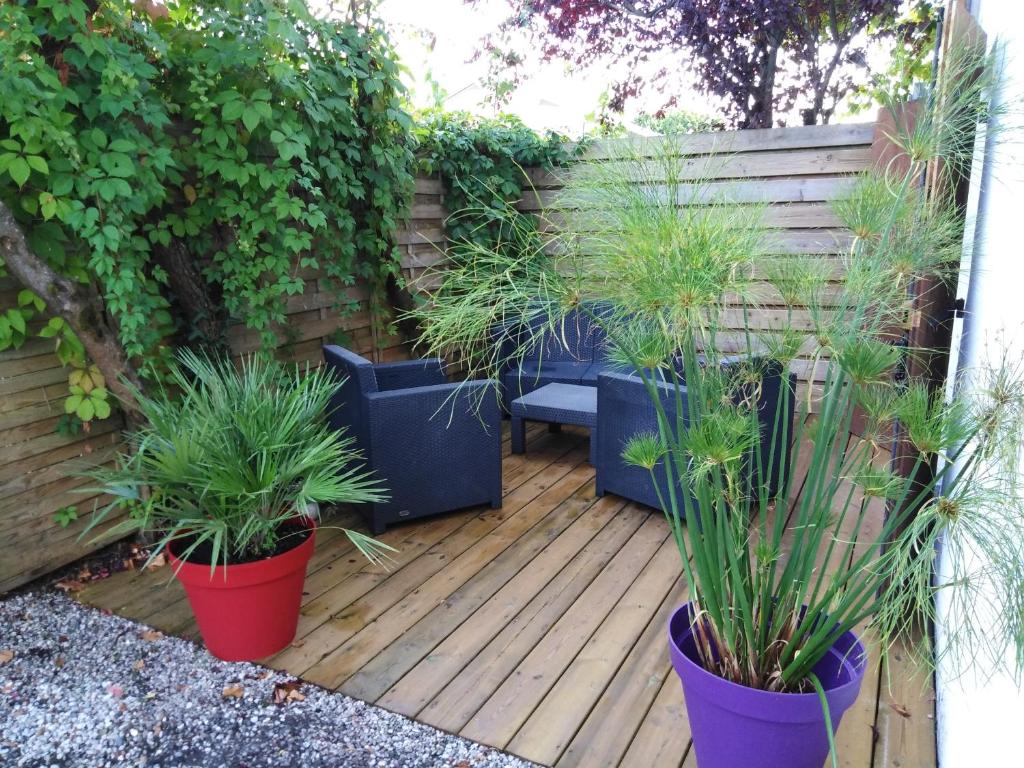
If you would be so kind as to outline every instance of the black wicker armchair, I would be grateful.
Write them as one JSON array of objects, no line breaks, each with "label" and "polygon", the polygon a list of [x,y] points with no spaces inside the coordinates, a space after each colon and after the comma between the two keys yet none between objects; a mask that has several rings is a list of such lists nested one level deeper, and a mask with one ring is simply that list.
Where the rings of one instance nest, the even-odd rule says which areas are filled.
[{"label": "black wicker armchair", "polygon": [[323,347],[325,362],[343,382],[331,403],[330,424],[354,438],[368,468],[373,470],[387,491],[390,500],[362,506],[375,536],[391,524],[480,504],[500,507],[502,499],[501,466],[501,421],[495,381],[447,383],[440,358],[375,364],[342,347],[330,345]]}]

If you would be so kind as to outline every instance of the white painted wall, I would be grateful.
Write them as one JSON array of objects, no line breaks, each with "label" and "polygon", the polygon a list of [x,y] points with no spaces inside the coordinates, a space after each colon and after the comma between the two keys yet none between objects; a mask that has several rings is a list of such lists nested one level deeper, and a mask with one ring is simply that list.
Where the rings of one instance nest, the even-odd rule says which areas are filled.
[{"label": "white painted wall", "polygon": [[[961,296],[967,296],[967,317],[962,323],[959,347],[955,335],[951,366],[962,371],[976,367],[999,346],[996,337],[1002,332],[1007,343],[1024,355],[1024,138],[1020,125],[1024,102],[1024,4],[1018,0],[976,0],[968,4],[989,38],[1005,46],[1003,90],[1000,98],[1020,104],[1010,118],[1016,126],[1011,135],[1005,133],[986,147],[983,170],[972,178],[972,202],[977,202],[977,217],[974,223],[974,249],[969,278],[961,281]],[[1024,765],[1021,737],[1024,729],[1024,692],[1006,675],[991,676],[983,672],[964,679],[953,679],[947,664],[937,672],[938,755],[940,768],[1010,768]],[[941,647],[944,626],[954,626],[958,619],[940,599],[937,639]]]}]

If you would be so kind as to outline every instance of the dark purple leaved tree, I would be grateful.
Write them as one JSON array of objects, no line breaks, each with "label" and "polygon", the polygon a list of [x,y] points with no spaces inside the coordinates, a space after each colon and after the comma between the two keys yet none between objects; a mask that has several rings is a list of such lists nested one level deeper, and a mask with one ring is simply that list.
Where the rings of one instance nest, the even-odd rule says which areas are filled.
[{"label": "dark purple leaved tree", "polygon": [[[526,28],[538,43],[545,58],[562,58],[584,67],[611,56],[628,64],[631,70],[654,54],[677,53],[681,68],[694,73],[699,90],[725,99],[729,120],[740,128],[772,127],[775,113],[798,109],[804,124],[827,123],[840,100],[855,88],[858,80],[867,80],[867,66],[864,44],[869,36],[889,31],[901,4],[900,0],[507,0],[512,12],[502,27],[505,32]],[[644,83],[635,75],[613,85],[610,107],[618,110]]]}]

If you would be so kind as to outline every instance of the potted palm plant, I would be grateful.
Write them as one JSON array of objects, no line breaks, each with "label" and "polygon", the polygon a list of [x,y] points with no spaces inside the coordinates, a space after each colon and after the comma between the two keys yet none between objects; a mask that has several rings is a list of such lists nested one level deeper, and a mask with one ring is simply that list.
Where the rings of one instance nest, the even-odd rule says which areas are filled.
[{"label": "potted palm plant", "polygon": [[[623,151],[608,161],[580,163],[569,171],[548,234],[512,255],[483,249],[438,273],[439,288],[417,315],[431,354],[458,353],[478,377],[524,353],[540,333],[557,334],[565,316],[601,304],[591,315],[609,338],[610,353],[650,395],[657,422],[624,445],[622,460],[649,470],[680,553],[689,598],[669,622],[669,652],[684,687],[697,761],[701,767],[819,768],[827,760],[842,713],[856,698],[867,660],[858,632],[872,632],[883,650],[898,642],[925,643],[920,661],[935,663],[927,632],[939,590],[959,602],[966,625],[952,628],[944,651],[962,659],[1024,658],[1024,629],[1018,601],[1024,587],[1024,508],[1017,471],[1024,420],[1024,371],[1011,363],[978,373],[949,400],[907,369],[908,357],[917,353],[892,342],[907,313],[910,290],[952,276],[958,269],[963,229],[955,202],[939,185],[921,186],[922,173],[957,173],[969,162],[975,126],[986,117],[988,78],[967,55],[948,64],[942,87],[922,104],[912,124],[897,113],[891,138],[898,160],[860,180],[835,211],[855,237],[842,261],[777,256],[758,205],[736,204],[695,175],[682,150],[665,140],[650,152]],[[767,372],[799,360],[824,366],[823,383],[779,398],[766,435],[755,395]],[[794,449],[779,483],[766,476],[773,459],[752,448],[765,439]],[[486,332],[493,327],[523,328],[521,346],[497,354]],[[977,633],[969,619],[992,611],[1006,620],[988,633]],[[914,467],[900,474],[888,459],[895,439]],[[970,553],[982,549],[996,565],[982,572],[972,568]],[[948,573],[936,574],[936,552],[941,543],[951,555]],[[758,315],[767,296],[779,311]]]},{"label": "potted palm plant", "polygon": [[[93,470],[89,474],[114,501],[95,511],[90,528],[127,511],[126,517],[104,534],[115,538],[141,531],[154,539],[151,558],[165,551],[176,576],[184,586],[206,646],[213,655],[226,660],[258,659],[279,651],[294,639],[306,567],[313,550],[320,503],[378,501],[383,492],[368,474],[360,470],[351,442],[326,426],[325,413],[338,384],[326,370],[291,371],[263,356],[244,357],[237,368],[229,360],[215,361],[184,350],[165,385],[153,394],[136,394],[147,423],[129,436],[129,448],[112,467]],[[357,532],[345,530],[354,545],[374,562],[390,548]]]}]

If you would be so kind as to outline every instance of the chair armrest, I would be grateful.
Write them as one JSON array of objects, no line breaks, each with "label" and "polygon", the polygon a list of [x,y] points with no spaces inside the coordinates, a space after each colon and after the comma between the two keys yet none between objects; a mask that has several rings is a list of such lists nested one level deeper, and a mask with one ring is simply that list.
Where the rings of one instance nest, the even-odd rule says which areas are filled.
[{"label": "chair armrest", "polygon": [[373,367],[379,391],[389,391],[414,387],[421,387],[448,383],[443,371],[443,361],[439,358],[428,358],[419,360],[401,361],[375,364]]},{"label": "chair armrest", "polygon": [[481,380],[408,388],[366,394],[366,399],[369,411],[371,440],[387,438],[389,431],[400,439],[404,432],[409,439],[415,439],[415,434],[427,430],[462,430],[471,426],[475,432],[480,427],[496,433],[500,442],[501,420],[497,405],[497,381]]}]

